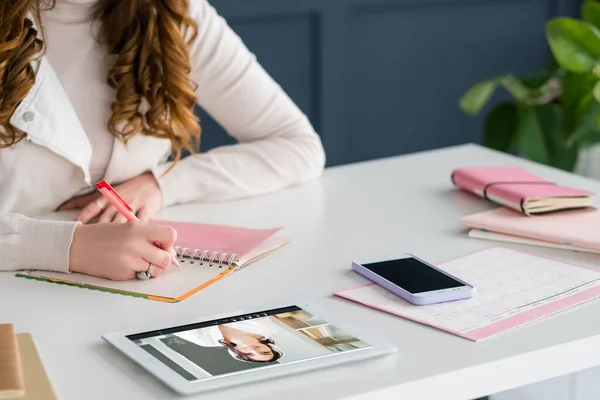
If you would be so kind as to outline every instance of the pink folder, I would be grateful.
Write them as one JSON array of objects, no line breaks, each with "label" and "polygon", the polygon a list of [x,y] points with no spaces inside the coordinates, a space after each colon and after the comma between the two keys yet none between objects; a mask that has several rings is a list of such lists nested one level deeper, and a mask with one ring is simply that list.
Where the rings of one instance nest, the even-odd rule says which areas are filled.
[{"label": "pink folder", "polygon": [[528,215],[568,209],[585,208],[593,207],[591,192],[564,186],[546,180],[518,167],[475,167],[471,168],[460,168],[453,171],[452,176],[453,183],[461,189],[475,194],[496,203]]},{"label": "pink folder", "polygon": [[522,214],[506,208],[500,208],[463,217],[460,223],[471,228],[477,229],[530,239],[540,240],[545,242],[596,250],[600,250],[600,237],[598,233],[600,225],[600,210],[572,210],[561,213],[540,215],[533,217],[527,217]]},{"label": "pink folder", "polygon": [[[474,341],[479,341],[541,319],[586,302],[600,297],[600,274],[595,269],[573,265],[556,260],[502,247],[492,247],[461,256],[438,264],[438,268],[460,277],[477,288],[477,294],[471,299],[422,306],[414,305],[382,287],[373,283],[334,292],[336,296]],[[562,277],[557,281],[556,276]]]}]

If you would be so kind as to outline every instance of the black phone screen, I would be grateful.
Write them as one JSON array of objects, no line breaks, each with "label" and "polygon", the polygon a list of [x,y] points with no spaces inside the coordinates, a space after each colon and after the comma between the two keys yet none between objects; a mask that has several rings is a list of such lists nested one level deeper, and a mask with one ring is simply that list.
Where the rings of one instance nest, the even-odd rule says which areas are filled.
[{"label": "black phone screen", "polygon": [[367,269],[409,292],[413,294],[465,286],[463,283],[429,266],[414,258],[399,259],[366,264],[361,264]]}]

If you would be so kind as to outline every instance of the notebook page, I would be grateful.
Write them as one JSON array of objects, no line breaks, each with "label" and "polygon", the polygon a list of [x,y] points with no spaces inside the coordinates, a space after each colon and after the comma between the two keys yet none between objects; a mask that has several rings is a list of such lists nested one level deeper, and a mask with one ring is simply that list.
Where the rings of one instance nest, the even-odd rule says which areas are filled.
[{"label": "notebook page", "polygon": [[42,271],[31,271],[28,275],[50,279],[65,280],[82,284],[91,285],[113,290],[125,291],[148,295],[175,298],[180,296],[196,288],[205,282],[215,277],[227,269],[216,266],[200,265],[199,262],[190,263],[185,261],[181,265],[181,269],[171,266],[157,279],[144,280],[114,281],[77,273],[68,274]]},{"label": "notebook page", "polygon": [[541,247],[553,248],[578,252],[595,253],[600,255],[600,250],[588,249],[566,244],[562,244],[533,239],[487,231],[488,230],[471,229],[468,234],[469,237],[474,238],[511,243]]},{"label": "notebook page", "polygon": [[240,256],[245,254],[282,229],[281,227],[266,229],[256,229],[219,225],[176,221],[154,220],[153,223],[167,225],[173,227],[177,232],[177,238],[176,245],[183,248],[206,250],[212,252],[226,253],[230,254],[234,253]]},{"label": "notebook page", "polygon": [[291,242],[292,239],[289,237],[280,237],[276,236],[274,237],[270,237],[255,248],[245,254],[244,256],[240,257],[236,265],[240,267],[243,267],[264,257],[283,246]]},{"label": "notebook page", "polygon": [[600,272],[500,247],[494,247],[440,264],[440,268],[463,279],[476,287],[477,293],[472,299],[422,306],[416,306],[375,284],[340,291],[335,293],[338,296],[473,340],[480,340],[501,332],[536,320],[600,296]]}]

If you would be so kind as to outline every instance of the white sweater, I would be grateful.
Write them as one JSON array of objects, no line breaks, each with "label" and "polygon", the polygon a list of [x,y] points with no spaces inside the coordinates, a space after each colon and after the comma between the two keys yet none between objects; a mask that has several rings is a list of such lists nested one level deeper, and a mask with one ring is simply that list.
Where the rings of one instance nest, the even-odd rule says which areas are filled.
[{"label": "white sweater", "polygon": [[[240,143],[188,157],[180,162],[166,176],[161,174],[171,166],[166,160],[170,147],[169,141],[138,135],[126,146],[111,137],[106,127],[114,92],[106,83],[109,64],[106,58],[106,48],[94,39],[94,25],[88,17],[93,0],[57,0],[56,8],[42,13],[47,50],[37,68],[36,84],[10,121],[28,134],[28,139],[9,149],[0,149],[0,253],[3,257],[0,270],[45,269],[68,272],[68,255],[75,222],[39,221],[29,217],[39,213],[47,213],[73,196],[92,191],[95,182],[104,178],[115,185],[151,170],[158,179],[165,206],[194,201],[220,201],[262,194],[317,178],[323,170],[325,155],[320,140],[306,117],[263,69],[253,55],[206,0],[190,0],[190,14],[198,23],[199,35],[190,48],[192,63],[191,79],[198,84],[197,102]],[[212,133],[204,130],[204,138]]]}]

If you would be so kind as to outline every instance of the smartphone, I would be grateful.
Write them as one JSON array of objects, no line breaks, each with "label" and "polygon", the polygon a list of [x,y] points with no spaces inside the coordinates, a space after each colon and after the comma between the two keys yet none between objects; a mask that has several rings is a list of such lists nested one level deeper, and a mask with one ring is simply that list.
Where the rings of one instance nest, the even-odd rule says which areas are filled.
[{"label": "smartphone", "polygon": [[410,254],[403,254],[399,259],[363,264],[353,261],[352,269],[363,276],[415,305],[424,305],[458,300],[470,298],[476,294],[474,286]]}]

